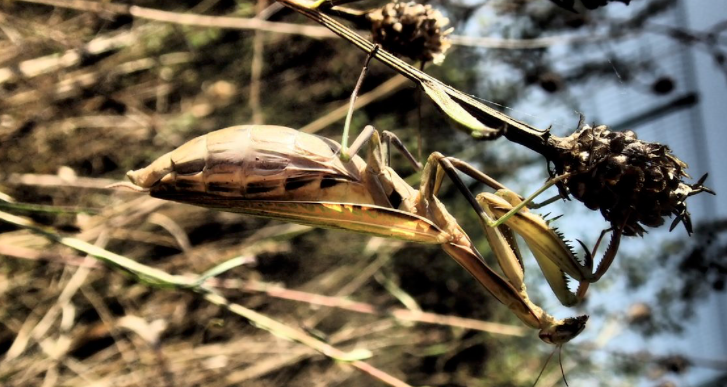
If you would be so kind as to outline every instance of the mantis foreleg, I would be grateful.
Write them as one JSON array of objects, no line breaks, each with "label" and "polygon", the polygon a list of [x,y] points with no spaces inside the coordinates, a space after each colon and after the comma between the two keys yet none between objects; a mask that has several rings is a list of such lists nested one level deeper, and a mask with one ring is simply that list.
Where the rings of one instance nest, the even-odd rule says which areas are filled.
[{"label": "mantis foreleg", "polygon": [[499,264],[512,284],[524,292],[522,261],[511,233],[510,227],[523,236],[534,254],[546,278],[563,305],[574,305],[579,301],[577,294],[570,292],[563,271],[580,281],[586,281],[592,279],[591,268],[587,265],[581,265],[564,242],[548,226],[539,216],[528,213],[523,204],[537,195],[532,195],[527,199],[523,200],[509,190],[503,192],[510,192],[510,202],[499,199],[491,194],[482,194],[475,197],[459,177],[458,170],[487,184],[497,187],[504,187],[493,179],[464,162],[435,153],[430,158],[428,164],[437,171],[422,178],[431,180],[422,184],[422,191],[435,194],[441,183],[441,176],[446,173],[476,211]]},{"label": "mantis foreleg", "polygon": [[[499,300],[506,305],[523,321],[529,325],[540,329],[540,337],[545,341],[557,344],[565,342],[576,336],[583,329],[587,317],[583,316],[574,319],[558,320],[546,313],[529,299],[524,281],[522,262],[511,232],[507,226],[484,227],[488,241],[507,279],[507,281],[493,271],[482,259],[468,240],[464,243],[453,242],[443,248],[472,274]],[[459,228],[441,209],[441,205],[435,196],[446,173],[484,220],[492,220],[494,214],[483,208],[458,175],[457,170],[451,160],[435,152],[429,158],[423,170],[420,191],[422,208],[426,208],[429,212],[427,216],[444,229]],[[475,170],[470,167],[469,171]]]}]

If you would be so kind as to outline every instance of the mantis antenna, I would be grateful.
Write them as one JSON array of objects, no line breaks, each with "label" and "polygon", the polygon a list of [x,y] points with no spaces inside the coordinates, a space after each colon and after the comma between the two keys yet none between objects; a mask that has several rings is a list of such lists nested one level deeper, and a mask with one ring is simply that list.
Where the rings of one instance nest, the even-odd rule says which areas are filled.
[{"label": "mantis antenna", "polygon": [[545,370],[551,359],[555,353],[555,352],[558,348],[556,346],[546,360],[541,369],[536,379],[533,384],[533,387],[535,387]]},{"label": "mantis antenna", "polygon": [[567,387],[569,387],[564,371],[563,367],[562,358],[562,345],[560,346],[558,346],[559,358],[559,363],[562,376],[564,382],[566,386]]},{"label": "mantis antenna", "polygon": [[558,351],[559,357],[559,363],[562,376],[564,382],[567,387],[569,386],[564,371],[562,361],[562,345],[557,345],[559,346],[555,347],[544,363],[534,383],[533,382],[533,387],[535,387],[543,374],[546,368],[556,351]]}]

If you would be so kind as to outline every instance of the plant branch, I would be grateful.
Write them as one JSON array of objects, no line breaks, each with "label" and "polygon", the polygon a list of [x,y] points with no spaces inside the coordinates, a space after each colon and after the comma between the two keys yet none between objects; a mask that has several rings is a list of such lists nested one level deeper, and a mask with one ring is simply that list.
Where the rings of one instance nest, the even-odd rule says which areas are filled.
[{"label": "plant branch", "polygon": [[[452,119],[467,129],[472,136],[477,139],[489,140],[504,135],[510,140],[521,144],[547,157],[551,156],[551,147],[547,140],[550,136],[548,131],[539,130],[485,105],[473,97],[447,85],[410,65],[383,49],[378,49],[372,56],[397,72],[413,81],[423,88],[427,95]],[[331,30],[336,34],[368,54],[374,51],[375,45],[354,31],[338,22],[330,16],[310,7],[311,3],[298,0],[278,0],[283,4]]]}]

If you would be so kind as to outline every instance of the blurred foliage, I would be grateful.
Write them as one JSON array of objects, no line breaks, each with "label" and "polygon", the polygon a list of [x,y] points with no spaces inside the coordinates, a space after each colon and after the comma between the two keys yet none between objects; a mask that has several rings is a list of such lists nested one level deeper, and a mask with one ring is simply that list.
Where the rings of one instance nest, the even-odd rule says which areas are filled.
[{"label": "blurred foliage", "polygon": [[[698,301],[706,299],[712,292],[724,292],[727,275],[727,264],[725,260],[727,253],[727,223],[724,219],[700,224],[692,237],[688,240],[670,240],[662,246],[656,261],[667,270],[679,274],[668,281],[657,281],[655,293],[657,297],[659,307],[642,314],[633,323],[644,333],[650,335],[671,331],[679,332],[691,323],[690,319],[694,314]],[[654,281],[652,268],[639,264],[637,260],[629,260],[628,277],[628,287],[636,289]]]},{"label": "blurred foliage", "polygon": [[[222,279],[261,280],[298,290],[365,301],[383,309],[398,306],[397,300],[372,278],[367,268],[378,267],[415,299],[423,310],[517,325],[517,320],[472,280],[465,272],[436,247],[408,245],[337,231],[295,228],[275,222],[151,200],[133,193],[110,191],[102,187],[194,137],[227,126],[250,122],[256,107],[250,105],[254,36],[263,41],[259,113],[266,123],[299,128],[347,102],[366,56],[337,39],[314,39],[306,36],[164,24],[128,16],[81,11],[15,1],[0,3],[0,63],[7,76],[0,84],[0,192],[20,202],[70,209],[94,208],[94,212],[31,213],[33,219],[171,273],[198,273],[237,255],[253,255],[258,263],[227,272]],[[186,292],[153,290],[97,265],[84,276],[76,265],[92,262],[34,235],[0,223],[0,357],[0,383],[6,386],[50,385],[86,385],[105,380],[111,385],[221,386],[324,385],[371,386],[371,378],[295,344],[280,340]],[[234,289],[225,289],[226,297],[290,324],[319,332],[340,348],[366,347],[375,353],[370,363],[414,385],[459,386],[531,386],[549,352],[534,333],[518,338],[432,325],[399,323],[384,317],[329,309]],[[507,106],[537,89],[553,94],[553,103],[571,104],[566,88],[596,80],[616,67],[627,85],[637,74],[651,71],[649,60],[575,60],[565,73],[557,69],[548,49],[487,51],[458,48],[450,54],[442,67],[429,67],[426,71],[461,90]],[[455,129],[431,104],[423,103],[414,87],[407,84],[354,113],[355,130],[368,123],[395,132],[414,150],[421,134],[425,154],[434,150],[453,155],[465,154],[467,160],[499,179],[536,160],[516,153],[504,162],[495,154],[502,144],[475,143]],[[502,36],[525,39],[620,25],[638,29],[627,21],[600,20],[596,12],[573,14],[546,1],[489,1],[484,5],[444,4],[452,25],[461,32],[480,7],[493,7],[499,18],[489,22]],[[254,2],[205,0],[200,2],[134,1],[135,5],[176,12],[248,18],[256,15]],[[567,346],[564,354],[570,375],[579,378],[598,368],[607,384],[614,381],[587,349]],[[707,282],[715,288],[724,285],[723,243],[712,250],[702,250],[682,266],[703,277],[702,267],[718,268],[722,277]],[[455,190],[445,184],[441,196],[465,229],[480,239],[476,216]],[[128,315],[164,323],[157,342],[149,342],[136,332],[152,329],[121,324]],[[361,91],[363,95],[396,74],[374,62]],[[270,22],[305,23],[305,19],[284,9],[271,14]],[[545,375],[551,385],[560,380],[560,370],[551,363]],[[343,117],[319,134],[338,138]],[[392,163],[404,176],[412,172],[397,154]],[[639,373],[644,363],[630,361],[629,373]],[[666,6],[635,16],[643,19],[657,15]],[[30,334],[23,350],[10,360],[7,353],[15,351]],[[490,79],[486,75],[499,70],[507,76]],[[110,40],[118,42],[104,49],[97,48]],[[41,67],[59,58],[66,58],[53,66]],[[29,64],[38,72],[29,77]],[[477,242],[485,254],[486,242]],[[674,1],[651,1],[663,5]]]},{"label": "blurred foliage", "polygon": [[[590,10],[605,6],[612,2],[619,2],[628,5],[631,0],[579,0],[583,7]],[[576,0],[550,0],[555,4],[562,8],[576,12]]]}]

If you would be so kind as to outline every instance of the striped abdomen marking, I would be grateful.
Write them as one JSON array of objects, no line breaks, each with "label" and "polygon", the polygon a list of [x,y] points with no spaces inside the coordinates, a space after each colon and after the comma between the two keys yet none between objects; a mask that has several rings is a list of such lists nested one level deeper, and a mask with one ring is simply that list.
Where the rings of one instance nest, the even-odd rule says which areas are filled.
[{"label": "striped abdomen marking", "polygon": [[356,156],[348,163],[342,163],[335,153],[339,146],[335,142],[288,128],[275,126],[235,126],[210,133],[191,140],[173,151],[162,156],[147,167],[127,174],[131,181],[142,188],[149,188],[153,196],[186,202],[194,204],[195,196],[202,194],[214,197],[253,200],[329,201],[371,204],[375,203],[362,181],[361,172],[365,167],[363,160]]}]

